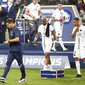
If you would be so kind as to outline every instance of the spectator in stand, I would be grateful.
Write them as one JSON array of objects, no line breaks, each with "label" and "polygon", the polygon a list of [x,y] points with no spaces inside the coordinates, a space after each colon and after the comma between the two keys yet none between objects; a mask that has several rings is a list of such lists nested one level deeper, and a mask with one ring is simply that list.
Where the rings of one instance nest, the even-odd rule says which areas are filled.
[{"label": "spectator in stand", "polygon": [[16,15],[17,11],[16,6],[13,4],[13,0],[9,0],[8,3],[7,15],[7,19],[10,18],[12,18],[14,21],[16,19]]},{"label": "spectator in stand", "polygon": [[85,19],[85,10],[84,12],[85,8],[82,0],[78,0],[78,4],[77,7],[81,18]]},{"label": "spectator in stand", "polygon": [[65,5],[68,4],[66,5],[70,4],[70,0],[60,0],[60,2],[64,5]]},{"label": "spectator in stand", "polygon": [[36,34],[38,29],[40,16],[42,16],[41,9],[40,10],[40,5],[38,4],[39,0],[32,0],[32,4],[31,2],[27,7],[26,11],[25,12],[25,16],[24,14],[25,19],[28,19],[29,24],[30,28],[30,32],[28,42],[32,42],[34,39],[32,38],[34,38]]},{"label": "spectator in stand", "polygon": [[5,8],[3,7],[1,1],[0,3],[0,43],[3,43],[5,39],[5,34],[6,28],[5,24],[6,16],[7,13]]},{"label": "spectator in stand", "polygon": [[[8,3],[7,12],[6,21],[8,18],[12,18],[15,22],[17,11],[17,9],[15,5],[14,4],[14,0],[8,0],[8,1],[7,5]],[[9,36],[8,30],[10,29],[6,29],[6,37],[5,35],[6,39],[7,41],[9,39],[8,34]]]},{"label": "spectator in stand", "polygon": [[49,4],[51,5],[55,5],[60,1],[58,0],[49,0]]},{"label": "spectator in stand", "polygon": [[17,6],[21,5],[23,0],[14,0],[14,4]]},{"label": "spectator in stand", "polygon": [[55,5],[59,3],[61,3],[65,5],[66,3],[68,5],[72,2],[69,0],[49,0],[49,4],[52,5],[54,5],[55,3]]}]

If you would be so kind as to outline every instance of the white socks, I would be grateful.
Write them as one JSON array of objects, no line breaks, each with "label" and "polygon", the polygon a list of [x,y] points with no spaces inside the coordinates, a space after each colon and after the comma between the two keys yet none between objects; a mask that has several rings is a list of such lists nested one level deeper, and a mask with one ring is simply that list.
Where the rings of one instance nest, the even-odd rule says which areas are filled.
[{"label": "white socks", "polygon": [[44,70],[52,70],[52,65],[44,65],[43,71]]},{"label": "white socks", "polygon": [[59,38],[59,42],[63,50],[66,49],[63,43],[62,38]]},{"label": "white socks", "polygon": [[46,70],[50,68],[49,67],[48,65],[44,65],[44,68],[42,69]]},{"label": "white socks", "polygon": [[49,64],[49,69],[52,70],[53,69],[51,64],[50,66]]},{"label": "white socks", "polygon": [[54,40],[53,45],[54,49],[57,42],[57,40]]},{"label": "white socks", "polygon": [[80,61],[75,61],[77,72],[77,74],[81,74],[80,69]]}]

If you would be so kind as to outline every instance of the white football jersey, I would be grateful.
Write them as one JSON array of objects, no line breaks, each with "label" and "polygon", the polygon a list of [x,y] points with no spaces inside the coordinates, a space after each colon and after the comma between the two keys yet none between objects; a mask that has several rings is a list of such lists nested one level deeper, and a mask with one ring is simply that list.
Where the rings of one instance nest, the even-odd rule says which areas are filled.
[{"label": "white football jersey", "polygon": [[52,15],[52,17],[55,17],[53,18],[60,20],[58,19],[64,18],[62,17],[68,18],[68,14],[63,10],[56,9],[56,11],[55,9]]},{"label": "white football jersey", "polygon": [[[34,16],[35,16],[36,19],[39,19],[40,18],[39,14],[40,6],[38,3],[36,5],[32,3],[28,5],[26,10],[31,14]],[[26,17],[30,20],[32,20],[34,19],[30,17],[30,16]]]},{"label": "white football jersey", "polygon": [[51,24],[49,27],[49,37],[46,37],[45,33],[46,33],[47,24],[45,25],[40,25],[38,29],[38,32],[40,32],[42,37],[42,46],[44,53],[46,52],[50,52],[51,51],[52,43],[51,33],[54,29]]},{"label": "white football jersey", "polygon": [[[56,10],[55,9],[52,15],[52,17],[53,17],[58,20],[65,18],[67,20],[68,19],[68,15],[65,11],[61,9],[62,10],[57,9]],[[63,30],[63,23],[66,21],[60,21],[62,22],[59,21],[55,21],[54,24],[55,31],[57,32],[61,30]],[[62,33],[62,32],[61,31],[61,33]]]},{"label": "white football jersey", "polygon": [[[78,48],[79,49],[81,45],[85,45],[85,26],[81,25],[79,28],[79,30],[76,34],[75,41],[75,48]],[[72,33],[75,31],[76,27],[75,26]]]},{"label": "white football jersey", "polygon": [[[42,40],[45,36],[46,38],[45,34],[47,26],[47,24],[45,25],[40,25],[38,29],[38,32],[40,32],[42,36]],[[52,25],[50,25],[49,28],[49,38],[51,38],[51,31],[55,30],[54,29]]]},{"label": "white football jersey", "polygon": [[[85,58],[85,26],[81,25],[78,32],[76,33],[75,44],[73,57],[75,58],[76,57],[81,58],[79,59]],[[73,29],[73,33],[75,31],[76,27]]]},{"label": "white football jersey", "polygon": [[85,26],[81,25],[80,29],[79,29],[80,41],[80,42],[85,44]]}]

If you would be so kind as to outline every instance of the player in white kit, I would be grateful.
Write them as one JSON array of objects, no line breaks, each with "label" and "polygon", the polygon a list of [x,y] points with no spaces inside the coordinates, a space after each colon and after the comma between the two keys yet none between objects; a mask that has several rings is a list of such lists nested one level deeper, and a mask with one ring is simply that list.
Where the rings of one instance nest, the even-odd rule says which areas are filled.
[{"label": "player in white kit", "polygon": [[[74,49],[74,53],[73,57],[75,58],[75,62],[77,71],[77,73],[76,77],[83,77],[81,76],[80,67],[80,63],[79,59],[80,59],[84,60],[82,61],[85,62],[85,26],[82,24],[82,26],[79,22],[79,19],[78,18],[74,18],[73,20],[73,24],[76,26],[73,28],[72,37],[73,39],[75,36],[75,44]],[[85,19],[82,23],[83,23],[84,22],[85,24]]]},{"label": "player in white kit", "polygon": [[[54,11],[52,15],[51,21],[54,21],[54,26],[56,34],[56,35],[58,38],[57,39],[59,42],[64,52],[65,51],[69,49],[65,48],[65,47],[63,43],[62,38],[63,26],[64,22],[68,19],[68,15],[62,8],[62,4],[60,2],[58,5],[58,8],[54,10]],[[56,51],[55,44],[54,42],[52,49],[52,50]]]},{"label": "player in white kit", "polygon": [[41,20],[42,24],[39,26],[37,35],[36,36],[34,39],[34,41],[37,41],[37,39],[40,35],[41,33],[42,37],[42,46],[45,56],[45,64],[43,69],[45,70],[49,69],[47,70],[52,69],[50,57],[50,53],[52,46],[52,40],[51,35],[55,36],[54,37],[54,40],[56,40],[56,36],[54,32],[54,28],[52,26],[52,24],[51,26],[48,22],[47,24],[47,19],[44,17],[42,17]]}]

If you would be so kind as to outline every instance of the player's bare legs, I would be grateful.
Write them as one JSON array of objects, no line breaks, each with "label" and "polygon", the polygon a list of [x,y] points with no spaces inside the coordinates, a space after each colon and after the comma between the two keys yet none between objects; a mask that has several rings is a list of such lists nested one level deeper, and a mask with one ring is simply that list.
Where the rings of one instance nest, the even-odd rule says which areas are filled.
[{"label": "player's bare legs", "polygon": [[45,53],[45,62],[44,69],[48,69],[48,71],[51,67],[51,65],[50,54],[49,53]]}]

